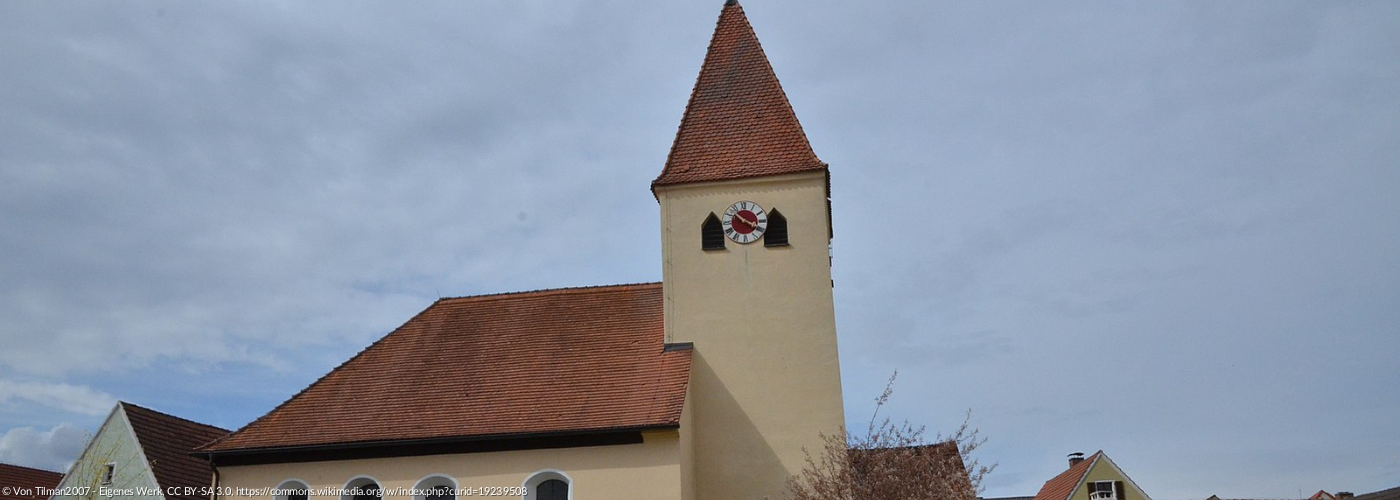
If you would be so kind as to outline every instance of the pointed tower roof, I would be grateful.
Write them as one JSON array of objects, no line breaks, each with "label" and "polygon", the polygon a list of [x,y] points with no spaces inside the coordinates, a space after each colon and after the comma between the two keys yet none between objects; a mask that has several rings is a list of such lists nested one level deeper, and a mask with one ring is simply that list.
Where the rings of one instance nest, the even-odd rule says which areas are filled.
[{"label": "pointed tower roof", "polygon": [[652,182],[652,188],[685,183],[724,180],[822,170],[827,167],[814,153],[740,5],[735,0],[728,0],[724,6],[663,172]]}]

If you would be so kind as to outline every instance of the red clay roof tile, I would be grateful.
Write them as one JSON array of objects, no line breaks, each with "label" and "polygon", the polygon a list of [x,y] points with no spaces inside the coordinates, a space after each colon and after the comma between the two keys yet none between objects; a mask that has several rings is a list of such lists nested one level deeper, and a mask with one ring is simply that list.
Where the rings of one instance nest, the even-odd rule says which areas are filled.
[{"label": "red clay roof tile", "polygon": [[1073,494],[1085,475],[1095,462],[1099,459],[1103,452],[1100,450],[1082,461],[1070,467],[1064,472],[1046,482],[1033,500],[1066,500]]},{"label": "red clay roof tile", "polygon": [[663,171],[652,183],[652,188],[683,183],[723,180],[821,170],[827,167],[814,153],[741,7],[736,3],[724,7]]},{"label": "red clay roof tile", "polygon": [[[39,489],[51,490],[57,487],[63,476],[61,473],[21,466],[0,463],[0,500],[45,500],[49,495],[45,492],[41,493]],[[30,493],[24,496],[19,493]]]},{"label": "red clay roof tile", "polygon": [[212,452],[470,437],[511,436],[673,426],[678,425],[689,376],[690,349],[665,349],[660,283],[552,290],[442,299],[267,414],[204,450]]},{"label": "red clay roof tile", "polygon": [[161,489],[167,492],[166,498],[170,500],[207,500],[208,496],[198,494],[184,495],[172,493],[187,491],[194,493],[212,484],[213,470],[207,460],[189,455],[194,449],[228,434],[228,430],[192,421],[125,402],[120,402]]}]

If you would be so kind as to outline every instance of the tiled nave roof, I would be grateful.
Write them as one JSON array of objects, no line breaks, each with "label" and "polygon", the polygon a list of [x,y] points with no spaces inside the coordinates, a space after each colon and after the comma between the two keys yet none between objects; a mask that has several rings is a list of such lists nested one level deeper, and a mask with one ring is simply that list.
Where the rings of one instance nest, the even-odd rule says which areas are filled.
[{"label": "tiled nave roof", "polygon": [[262,417],[203,450],[215,452],[475,437],[490,438],[678,426],[689,374],[690,348],[664,345],[660,283],[551,290],[442,299]]}]

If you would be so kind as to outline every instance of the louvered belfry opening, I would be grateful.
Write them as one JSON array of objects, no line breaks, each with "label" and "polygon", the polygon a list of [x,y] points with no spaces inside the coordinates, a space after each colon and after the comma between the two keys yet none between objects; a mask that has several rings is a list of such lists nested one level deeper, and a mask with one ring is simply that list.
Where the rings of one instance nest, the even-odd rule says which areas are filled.
[{"label": "louvered belfry opening", "polygon": [[723,228],[721,222],[715,213],[711,212],[702,225],[702,250],[723,250],[725,247]]},{"label": "louvered belfry opening", "polygon": [[786,219],[778,209],[774,208],[768,212],[768,225],[763,237],[765,247],[777,247],[789,245],[787,223]]}]

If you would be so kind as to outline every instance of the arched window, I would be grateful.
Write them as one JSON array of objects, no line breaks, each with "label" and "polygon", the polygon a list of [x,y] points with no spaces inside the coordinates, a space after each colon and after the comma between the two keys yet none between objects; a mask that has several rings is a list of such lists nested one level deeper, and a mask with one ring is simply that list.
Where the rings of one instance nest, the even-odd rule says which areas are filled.
[{"label": "arched window", "polygon": [[723,250],[725,247],[725,238],[721,221],[712,211],[702,224],[702,250]]},{"label": "arched window", "polygon": [[768,225],[763,237],[765,247],[789,246],[788,231],[786,218],[775,208],[768,212]]},{"label": "arched window", "polygon": [[536,500],[568,500],[568,484],[560,480],[555,479],[551,479],[540,483],[537,487]]},{"label": "arched window", "polygon": [[456,500],[457,482],[450,477],[440,474],[434,474],[426,477],[418,481],[413,489],[412,500]]},{"label": "arched window", "polygon": [[279,484],[276,488],[273,495],[273,500],[309,500],[310,487],[304,481],[297,479],[288,479]]},{"label": "arched window", "polygon": [[366,476],[357,476],[345,484],[340,500],[382,500],[382,494],[380,484],[373,478]]},{"label": "arched window", "polygon": [[558,470],[542,470],[530,476],[523,485],[526,489],[525,500],[568,500],[572,498],[572,478]]}]

